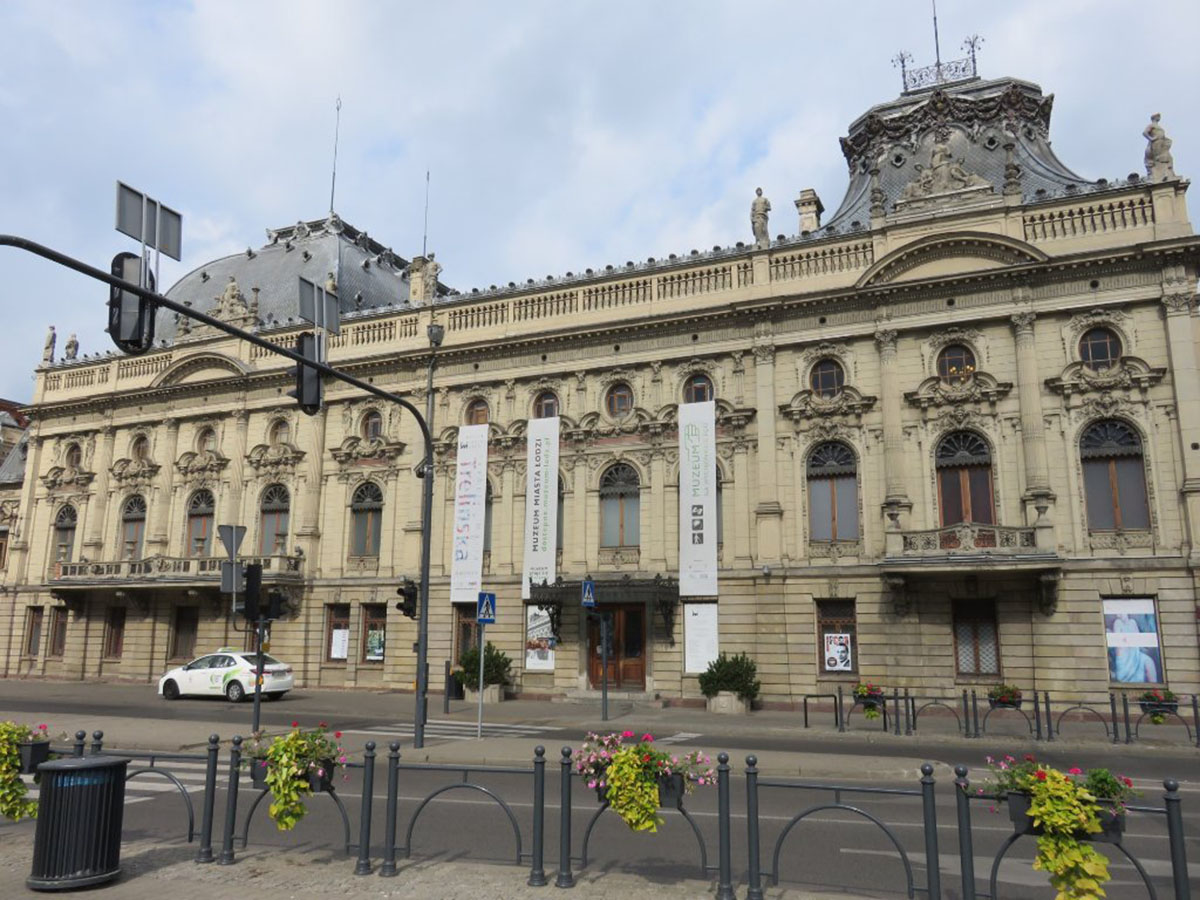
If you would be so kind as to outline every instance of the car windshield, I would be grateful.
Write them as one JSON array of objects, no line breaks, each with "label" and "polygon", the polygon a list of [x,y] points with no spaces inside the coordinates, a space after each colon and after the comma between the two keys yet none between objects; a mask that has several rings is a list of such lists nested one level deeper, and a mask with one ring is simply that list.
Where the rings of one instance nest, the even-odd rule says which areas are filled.
[{"label": "car windshield", "polygon": [[[265,665],[283,665],[282,662],[268,654],[262,654]],[[243,655],[243,659],[252,665],[257,665],[257,654],[251,653],[247,653]]]}]

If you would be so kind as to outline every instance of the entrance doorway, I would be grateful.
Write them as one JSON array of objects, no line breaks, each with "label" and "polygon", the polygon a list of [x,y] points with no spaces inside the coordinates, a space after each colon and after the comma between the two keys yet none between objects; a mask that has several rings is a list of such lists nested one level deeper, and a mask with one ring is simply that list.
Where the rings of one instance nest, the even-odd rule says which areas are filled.
[{"label": "entrance doorway", "polygon": [[604,616],[608,624],[608,680],[610,689],[645,690],[645,604],[623,604],[597,606],[587,621],[588,647],[588,674],[590,686],[594,689],[600,689],[603,681],[603,659],[601,641],[601,626],[598,616]]}]

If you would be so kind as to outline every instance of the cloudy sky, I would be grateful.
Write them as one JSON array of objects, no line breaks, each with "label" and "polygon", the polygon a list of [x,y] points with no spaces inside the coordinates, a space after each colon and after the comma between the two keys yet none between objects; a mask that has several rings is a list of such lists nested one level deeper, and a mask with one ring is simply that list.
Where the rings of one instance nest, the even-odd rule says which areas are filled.
[{"label": "cloudy sky", "polygon": [[[798,231],[792,201],[802,188],[814,187],[832,212],[846,188],[846,169],[837,143],[855,116],[899,94],[900,77],[890,60],[902,48],[926,65],[934,56],[929,0],[818,2],[814,0],[587,0],[258,2],[213,0],[138,2],[0,0],[0,114],[0,231],[33,238],[100,267],[133,244],[113,230],[114,181],[122,179],[183,212],[184,261],[163,260],[165,285],[212,258],[264,243],[264,229],[322,216],[329,208],[335,98],[342,98],[336,209],[343,218],[408,258],[421,250],[426,169],[432,170],[428,242],[444,266],[443,282],[462,290],[749,240],[748,208],[756,185],[774,202],[771,234]],[[1142,172],[1143,130],[1150,113],[1161,110],[1181,175],[1200,175],[1200,55],[1182,50],[1176,35],[1200,34],[1200,5],[1192,0],[1161,0],[1153,5],[1113,0],[941,0],[938,9],[943,59],[958,58],[965,35],[982,34],[981,75],[1022,77],[1056,95],[1051,135],[1060,158],[1086,179]],[[0,396],[26,402],[48,324],[78,335],[83,354],[110,349],[104,326],[106,287],[15,250],[3,248]]]}]

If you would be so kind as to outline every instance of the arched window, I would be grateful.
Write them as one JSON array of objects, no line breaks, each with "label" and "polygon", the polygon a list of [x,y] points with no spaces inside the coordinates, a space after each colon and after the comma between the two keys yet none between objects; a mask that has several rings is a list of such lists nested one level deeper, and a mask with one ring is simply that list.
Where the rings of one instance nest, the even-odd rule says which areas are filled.
[{"label": "arched window", "polygon": [[285,555],[287,551],[288,523],[290,504],[290,496],[287,488],[280,484],[272,484],[264,490],[260,505],[260,531],[259,556]]},{"label": "arched window", "polygon": [[843,389],[845,379],[843,367],[836,361],[832,359],[822,359],[813,366],[810,375],[810,385],[813,392],[816,396],[826,399],[830,399],[839,395]]},{"label": "arched window", "polygon": [[963,522],[994,524],[993,492],[990,449],[982,437],[972,432],[962,431],[949,434],[940,441],[935,452],[935,468],[937,469],[941,526],[945,527]]},{"label": "arched window", "polygon": [[858,540],[859,534],[857,484],[857,465],[854,453],[848,446],[840,442],[828,442],[818,445],[810,454],[807,465],[807,476],[809,507],[809,540],[816,541]]},{"label": "arched window", "polygon": [[551,391],[544,391],[539,393],[534,402],[534,418],[547,418],[559,416],[559,402],[555,393]]},{"label": "arched window", "polygon": [[487,402],[482,399],[477,399],[470,402],[467,408],[465,418],[465,424],[472,425],[487,424],[489,420],[489,410]]},{"label": "arched window", "polygon": [[55,559],[59,562],[71,562],[77,522],[77,512],[71,505],[64,505],[58,512],[55,519]]},{"label": "arched window", "polygon": [[351,555],[362,557],[379,557],[383,502],[382,492],[378,486],[371,482],[365,482],[356,489],[351,502],[353,535]]},{"label": "arched window", "polygon": [[636,472],[629,464],[618,463],[607,470],[602,477],[599,491],[601,504],[602,526],[602,547],[635,547],[640,545],[640,482]]},{"label": "arched window", "polygon": [[146,462],[149,458],[149,440],[144,436],[138,436],[133,442],[131,449],[131,457],[134,461],[141,462]]},{"label": "arched window", "polygon": [[65,467],[69,470],[76,471],[81,468],[82,458],[82,452],[79,444],[73,443],[67,449],[65,457]]},{"label": "arched window", "polygon": [[268,435],[268,440],[270,445],[275,446],[290,443],[290,427],[288,421],[281,419],[277,419],[270,427]]},{"label": "arched window", "polygon": [[1094,531],[1114,531],[1150,528],[1150,522],[1141,439],[1137,432],[1123,421],[1105,420],[1090,425],[1081,435],[1080,450],[1084,479],[1089,528]]},{"label": "arched window", "polygon": [[562,551],[564,540],[564,521],[565,491],[563,479],[560,475],[557,480],[557,501],[556,524],[556,551]]},{"label": "arched window", "polygon": [[683,394],[685,403],[693,403],[711,401],[714,397],[714,391],[712,382],[706,375],[696,374],[689,377],[684,384]]},{"label": "arched window", "polygon": [[1080,341],[1079,350],[1081,360],[1093,370],[1100,371],[1110,368],[1119,361],[1122,351],[1121,342],[1118,336],[1111,330],[1107,328],[1093,328],[1084,333]]},{"label": "arched window", "polygon": [[614,418],[622,418],[630,413],[633,408],[633,395],[632,390],[627,384],[619,383],[610,387],[605,398],[605,407],[608,414]]},{"label": "arched window", "polygon": [[969,381],[976,368],[976,361],[973,352],[963,344],[951,344],[944,348],[938,355],[937,364],[938,375],[944,385],[951,386],[959,386]]},{"label": "arched window", "polygon": [[211,428],[204,428],[200,432],[197,438],[196,445],[196,451],[203,453],[215,453],[217,448],[216,436],[215,431]]},{"label": "arched window", "polygon": [[489,480],[486,487],[485,504],[484,533],[484,544],[483,548],[485,552],[490,552],[492,548],[493,510],[493,490],[491,482]]},{"label": "arched window", "polygon": [[133,495],[125,503],[122,510],[122,559],[131,560],[138,560],[142,557],[147,508],[144,498],[139,495]]},{"label": "arched window", "polygon": [[201,490],[194,493],[189,501],[187,515],[187,552],[190,557],[206,557],[211,555],[212,543],[212,533],[215,505],[214,498],[210,490]]},{"label": "arched window", "polygon": [[378,440],[382,437],[383,429],[383,420],[381,415],[378,411],[372,410],[365,414],[362,421],[361,432],[362,438],[368,441]]}]

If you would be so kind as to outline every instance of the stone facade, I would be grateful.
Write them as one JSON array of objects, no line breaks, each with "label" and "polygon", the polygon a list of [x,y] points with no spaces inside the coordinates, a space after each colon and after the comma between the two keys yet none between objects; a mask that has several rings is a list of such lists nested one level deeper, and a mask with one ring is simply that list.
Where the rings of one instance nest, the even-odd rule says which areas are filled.
[{"label": "stone facade", "polygon": [[[596,577],[602,604],[625,596],[616,679],[624,690],[697,699],[697,673],[684,670],[689,600],[619,586],[678,573],[678,406],[697,385],[710,384],[717,407],[722,526],[717,621],[720,648],[756,659],[766,702],[789,703],[860,679],[942,696],[1000,681],[1096,701],[1112,688],[1160,684],[1188,694],[1200,688],[1195,529],[1200,526],[1200,407],[1195,290],[1200,248],[1187,217],[1184,179],[1089,182],[1074,176],[1048,149],[1050,99],[1027,82],[974,80],[910,93],[859,118],[842,144],[851,169],[847,199],[822,230],[820,199],[803,192],[801,235],[471,294],[447,293],[420,258],[413,268],[337,219],[278,230],[263,250],[212,263],[212,290],[189,275],[199,303],[290,347],[299,328],[280,311],[295,274],[267,276],[267,263],[327,270],[314,241],[341,241],[342,333],[330,340],[330,363],[424,407],[430,323],[446,328],[435,366],[435,467],[429,657],[434,679],[470,638],[472,613],[448,602],[455,429],[473,416],[489,421],[490,538],[483,581],[498,596],[498,621],[487,636],[514,659],[515,690],[533,696],[592,691],[597,644],[576,600],[548,607],[557,637],[552,670],[526,665],[527,609],[520,599],[527,423],[551,394],[561,417],[561,572],[568,595],[586,574]],[[153,681],[174,660],[245,640],[218,590],[213,522],[248,525],[242,557],[262,559],[267,582],[289,595],[290,613],[272,626],[271,653],[295,665],[299,685],[412,687],[416,626],[394,608],[399,581],[419,575],[421,436],[411,417],[340,384],[326,385],[326,409],[310,419],[295,411],[284,359],[184,321],[150,354],[73,360],[39,367],[19,518],[0,598],[5,676]],[[606,546],[601,482],[614,462],[632,467],[637,539]],[[31,609],[65,620],[57,646],[48,623],[38,647],[27,641]],[[847,635],[851,659],[831,666],[823,635]],[[628,412],[609,404],[614,387],[631,392]],[[374,283],[348,284],[375,265]]]}]

